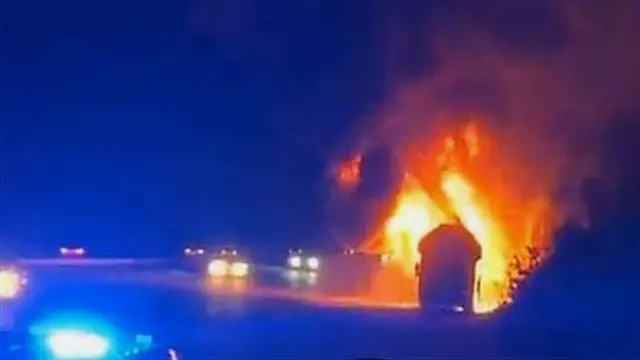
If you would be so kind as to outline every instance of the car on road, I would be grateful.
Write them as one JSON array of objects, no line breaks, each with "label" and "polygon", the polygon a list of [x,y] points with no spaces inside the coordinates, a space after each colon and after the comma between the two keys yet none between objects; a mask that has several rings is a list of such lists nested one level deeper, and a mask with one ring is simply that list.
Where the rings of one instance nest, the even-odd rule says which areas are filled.
[{"label": "car on road", "polygon": [[210,260],[207,266],[207,274],[212,277],[218,278],[223,277],[240,278],[244,278],[248,276],[250,269],[250,264],[246,256],[241,255],[239,251],[235,248],[225,247],[218,251]]},{"label": "car on road", "polygon": [[204,245],[200,244],[190,244],[183,249],[180,258],[179,257],[180,266],[183,270],[191,272],[200,273],[204,272],[208,263],[208,258],[210,255],[210,251]]},{"label": "car on road", "polygon": [[320,257],[306,253],[301,249],[290,249],[287,260],[286,267],[291,270],[314,272],[320,270]]},{"label": "car on road", "polygon": [[202,256],[206,254],[206,250],[202,247],[186,247],[183,251],[184,255],[187,256]]},{"label": "car on road", "polygon": [[82,247],[62,247],[59,249],[59,253],[62,257],[69,258],[80,258],[85,256],[86,252],[86,250]]}]

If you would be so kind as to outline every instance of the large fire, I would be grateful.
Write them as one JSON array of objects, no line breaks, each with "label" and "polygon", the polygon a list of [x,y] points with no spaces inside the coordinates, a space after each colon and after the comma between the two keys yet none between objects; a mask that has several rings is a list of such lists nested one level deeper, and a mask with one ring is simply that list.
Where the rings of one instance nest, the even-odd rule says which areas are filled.
[{"label": "large fire", "polygon": [[[481,259],[476,263],[474,301],[474,311],[478,313],[490,312],[511,301],[511,295],[518,278],[531,269],[535,264],[528,251],[533,247],[540,251],[548,239],[548,203],[541,198],[525,199],[510,195],[508,188],[514,188],[500,182],[498,177],[492,175],[501,171],[499,162],[481,160],[483,150],[480,143],[480,136],[476,124],[470,123],[453,136],[444,137],[439,144],[428,151],[412,148],[404,165],[405,177],[396,194],[389,214],[377,235],[363,245],[364,249],[393,253],[391,261],[408,277],[414,276],[414,266],[419,260],[418,245],[421,239],[439,225],[458,219],[472,233],[482,249]],[[513,266],[515,258],[518,266]]]}]

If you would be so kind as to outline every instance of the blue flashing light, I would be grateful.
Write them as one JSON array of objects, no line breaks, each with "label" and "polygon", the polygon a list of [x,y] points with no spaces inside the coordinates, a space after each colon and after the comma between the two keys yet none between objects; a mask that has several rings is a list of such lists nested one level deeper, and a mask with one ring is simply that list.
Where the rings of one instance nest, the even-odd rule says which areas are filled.
[{"label": "blue flashing light", "polygon": [[46,358],[52,358],[56,360],[103,360],[112,355],[117,342],[118,334],[111,324],[98,317],[85,313],[58,313],[39,322],[30,328],[31,335],[38,339],[39,348],[47,354]]},{"label": "blue flashing light", "polygon": [[110,342],[107,337],[94,333],[79,329],[64,329],[55,329],[50,332],[46,339],[47,346],[56,360],[74,360],[78,359],[89,360],[97,360],[104,359],[109,352]]}]

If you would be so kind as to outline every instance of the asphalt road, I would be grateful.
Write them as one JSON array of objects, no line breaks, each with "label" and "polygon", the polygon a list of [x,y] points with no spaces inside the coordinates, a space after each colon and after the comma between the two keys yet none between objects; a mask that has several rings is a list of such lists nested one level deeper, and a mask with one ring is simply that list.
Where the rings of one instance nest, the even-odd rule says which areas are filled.
[{"label": "asphalt road", "polygon": [[[366,307],[347,301],[333,301],[311,288],[303,289],[287,281],[282,271],[271,269],[255,274],[252,281],[211,283],[192,274],[176,271],[126,273],[121,270],[54,268],[34,270],[29,292],[13,326],[19,330],[57,313],[80,312],[97,314],[129,332],[152,334],[159,342],[178,349],[189,359],[364,359],[488,358],[539,355],[529,349],[514,347],[512,340],[505,337],[492,320],[481,319],[469,320],[452,317],[424,317],[414,309]],[[542,353],[547,356],[585,356],[585,352],[576,353],[571,345],[563,345],[554,354]],[[538,342],[538,350],[551,345]],[[523,333],[530,331],[533,338],[536,329],[524,329]]]}]

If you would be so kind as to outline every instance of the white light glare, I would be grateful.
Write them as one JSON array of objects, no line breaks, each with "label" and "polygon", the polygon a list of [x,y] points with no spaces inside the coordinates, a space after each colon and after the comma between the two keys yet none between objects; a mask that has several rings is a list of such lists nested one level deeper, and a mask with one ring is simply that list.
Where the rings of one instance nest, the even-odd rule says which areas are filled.
[{"label": "white light glare", "polygon": [[47,344],[54,358],[61,360],[80,359],[93,360],[102,359],[107,355],[109,348],[109,341],[105,338],[97,334],[80,330],[60,330],[54,332],[47,337]]},{"label": "white light glare", "polygon": [[319,268],[320,264],[320,262],[318,258],[314,257],[311,257],[307,259],[307,267],[312,270],[316,270]]},{"label": "white light glare", "polygon": [[296,255],[297,256],[293,256],[289,257],[288,262],[291,267],[296,269],[301,267],[302,265],[302,259],[301,257]]},{"label": "white light glare", "polygon": [[248,263],[244,262],[235,262],[231,264],[230,268],[230,272],[231,276],[236,277],[246,277],[249,271],[249,267]]},{"label": "white light glare", "polygon": [[214,276],[226,276],[229,270],[230,265],[227,261],[220,259],[215,259],[210,262],[208,266],[208,271],[209,275]]},{"label": "white light glare", "polygon": [[20,290],[21,284],[21,278],[20,274],[13,270],[9,269],[5,270],[3,268],[0,272],[0,299],[8,299],[16,297],[16,296]]}]

